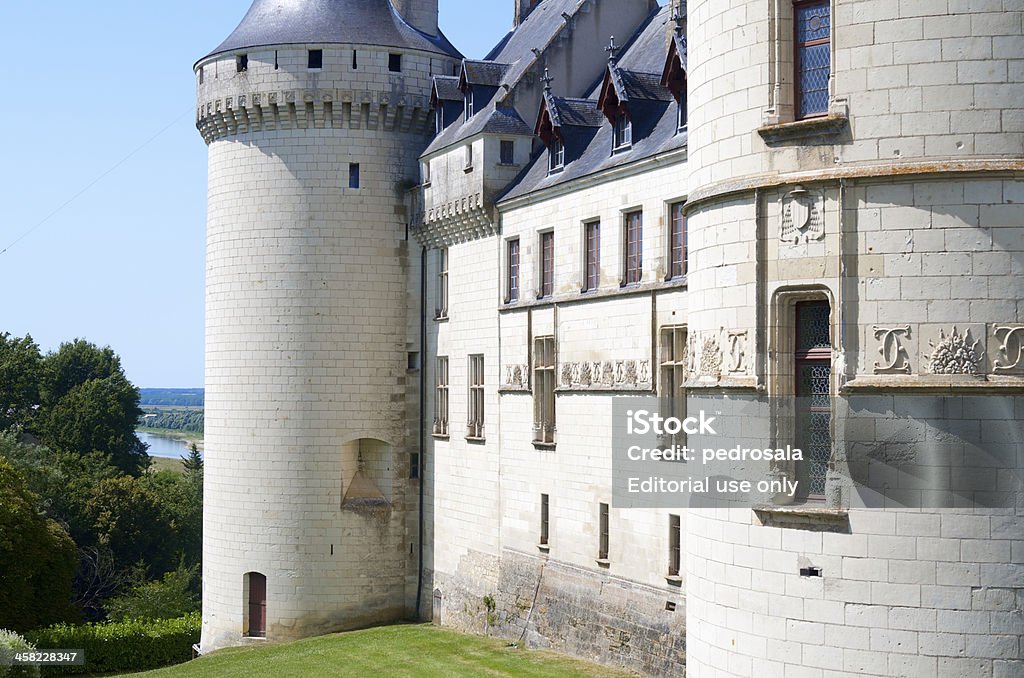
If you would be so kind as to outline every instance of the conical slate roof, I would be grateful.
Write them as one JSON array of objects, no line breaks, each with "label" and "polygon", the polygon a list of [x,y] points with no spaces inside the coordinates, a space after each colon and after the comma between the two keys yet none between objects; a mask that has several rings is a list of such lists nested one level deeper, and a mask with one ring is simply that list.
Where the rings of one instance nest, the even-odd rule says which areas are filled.
[{"label": "conical slate roof", "polygon": [[390,0],[255,0],[241,23],[225,41],[207,56],[264,46],[295,44],[362,44],[422,50],[462,58],[460,54],[443,35],[430,36],[408,25],[393,8]]}]

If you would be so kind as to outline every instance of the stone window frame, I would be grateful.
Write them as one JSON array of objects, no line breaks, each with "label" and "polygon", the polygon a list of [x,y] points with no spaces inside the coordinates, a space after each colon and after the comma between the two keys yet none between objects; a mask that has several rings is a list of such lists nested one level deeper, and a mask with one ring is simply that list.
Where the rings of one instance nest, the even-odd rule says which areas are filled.
[{"label": "stone window frame", "polygon": [[600,566],[607,567],[610,565],[610,503],[601,502],[599,505],[599,524],[598,535],[599,539],[597,561]]},{"label": "stone window frame", "polygon": [[666,579],[669,583],[674,584],[681,583],[682,579],[681,573],[682,565],[682,531],[681,514],[669,514],[668,539],[668,567]]},{"label": "stone window frame", "polygon": [[435,321],[442,321],[448,319],[450,286],[449,281],[450,251],[448,247],[440,247],[437,251],[437,268],[436,288],[435,292],[437,305],[435,309]]},{"label": "stone window frame", "polygon": [[550,494],[546,493],[541,493],[540,518],[540,531],[538,544],[538,548],[542,551],[547,552],[550,548]]},{"label": "stone window frame", "polygon": [[[620,241],[621,247],[620,258],[620,287],[635,287],[641,285],[644,281],[644,211],[642,206],[628,208],[620,211]],[[629,263],[629,238],[630,218],[635,215],[639,215],[639,232],[637,257],[639,257],[639,262],[636,268],[636,280],[632,279]]]},{"label": "stone window frame", "polygon": [[[596,292],[601,288],[602,244],[602,235],[601,231],[602,223],[601,218],[591,218],[581,222],[580,236],[581,274],[582,281],[580,288],[583,294]],[[592,230],[596,230],[596,243],[591,241]],[[591,263],[595,264],[592,277]],[[593,244],[597,249],[591,249]],[[592,263],[592,253],[594,261]]]},{"label": "stone window frame", "polygon": [[[838,330],[835,325],[837,307],[834,292],[824,284],[780,288],[774,292],[769,309],[769,350],[768,391],[770,398],[771,431],[773,447],[783,447],[795,440],[796,418],[795,404],[796,390],[796,306],[803,302],[828,302],[830,309],[830,336],[833,352],[830,392],[833,399],[837,397],[838,375],[835,366],[835,352]],[[827,507],[833,500],[827,484],[825,500],[800,498],[799,503],[812,507]],[[797,480],[799,475],[796,467],[790,463],[772,468],[773,473],[783,472],[788,479]],[[837,426],[835,406],[833,407],[831,421],[833,448],[833,463],[836,456],[835,442]]]},{"label": "stone window frame", "polygon": [[434,410],[435,414],[432,433],[435,438],[447,439],[449,435],[450,409],[449,389],[450,373],[450,364],[448,356],[437,356],[435,360],[435,395]]},{"label": "stone window frame", "polygon": [[556,395],[557,381],[558,347],[555,335],[546,335],[533,337],[534,349],[532,358],[534,414],[533,419],[533,446],[543,448],[554,448],[557,434],[557,418]]},{"label": "stone window frame", "polygon": [[[687,379],[689,329],[687,324],[662,325],[658,329],[658,398],[662,416],[673,416],[681,420],[686,418],[687,391],[684,385]],[[688,440],[684,431],[674,435],[664,434],[661,443],[666,446],[671,445],[685,446]]]},{"label": "stone window frame", "polygon": [[[554,296],[557,270],[554,228],[550,227],[537,231],[536,285],[536,300],[549,300]],[[550,259],[545,258],[547,253],[544,246],[550,243]]]},{"label": "stone window frame", "polygon": [[486,406],[485,401],[485,354],[470,354],[467,358],[467,367],[468,371],[467,390],[468,403],[467,412],[467,427],[466,440],[473,442],[481,442],[485,440],[485,434],[484,430]]},{"label": "stone window frame", "polygon": [[[684,197],[665,201],[665,224],[667,224],[664,253],[666,266],[665,281],[685,281],[689,270],[688,261],[689,257],[688,226],[688,220],[686,214],[686,204],[688,200]],[[677,275],[673,272],[674,256],[674,220],[678,208],[683,220],[682,272]]]},{"label": "stone window frame", "polygon": [[[522,256],[522,244],[520,236],[516,235],[505,238],[503,242],[502,254],[503,288],[503,304],[515,304],[522,300],[523,287],[522,282],[523,261]],[[515,262],[514,269],[515,275],[513,276],[513,270],[512,251],[515,246]],[[515,281],[515,287],[513,288],[513,277]],[[513,289],[515,293],[513,298]]]}]

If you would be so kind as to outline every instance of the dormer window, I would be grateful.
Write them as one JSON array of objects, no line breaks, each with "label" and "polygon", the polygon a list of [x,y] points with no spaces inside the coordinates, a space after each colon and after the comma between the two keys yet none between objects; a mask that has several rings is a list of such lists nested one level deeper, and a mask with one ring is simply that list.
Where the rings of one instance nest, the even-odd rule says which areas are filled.
[{"label": "dormer window", "polygon": [[564,169],[565,151],[564,145],[561,140],[557,138],[553,138],[550,143],[548,148],[549,160],[549,174],[559,172]]},{"label": "dormer window", "polygon": [[435,134],[438,135],[444,130],[443,117],[443,110],[440,104],[435,108]]},{"label": "dormer window", "polygon": [[469,120],[474,114],[474,99],[472,86],[466,89],[464,102],[465,106],[465,120]]},{"label": "dormer window", "polygon": [[676,95],[676,111],[677,133],[686,130],[688,125],[687,102],[687,98],[685,90]]},{"label": "dormer window", "polygon": [[618,151],[625,150],[631,147],[632,143],[632,128],[631,121],[627,115],[621,113],[614,119],[613,128],[613,152]]}]

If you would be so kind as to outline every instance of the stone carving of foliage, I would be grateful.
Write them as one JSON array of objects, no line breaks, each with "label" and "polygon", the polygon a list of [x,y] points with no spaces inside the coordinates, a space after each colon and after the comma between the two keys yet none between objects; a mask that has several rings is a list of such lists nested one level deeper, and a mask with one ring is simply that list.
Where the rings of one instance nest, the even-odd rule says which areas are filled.
[{"label": "stone carving of foliage", "polygon": [[950,375],[976,375],[981,358],[977,350],[981,340],[976,340],[972,342],[969,329],[961,334],[954,325],[950,335],[946,335],[944,331],[940,331],[940,339],[938,345],[931,341],[929,343],[933,350],[932,355],[927,357],[928,363],[928,371],[933,374]]},{"label": "stone carving of foliage", "polygon": [[717,338],[712,336],[707,338],[703,343],[702,347],[700,363],[700,374],[713,376],[717,377],[721,375],[722,361],[722,356]]}]

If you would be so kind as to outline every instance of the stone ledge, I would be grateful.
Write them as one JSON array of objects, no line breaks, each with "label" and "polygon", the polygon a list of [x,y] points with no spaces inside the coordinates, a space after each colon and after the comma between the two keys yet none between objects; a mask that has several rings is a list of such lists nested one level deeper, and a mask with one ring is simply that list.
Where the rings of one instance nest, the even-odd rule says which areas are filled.
[{"label": "stone ledge", "polygon": [[814,137],[821,137],[825,138],[836,136],[848,127],[849,121],[848,117],[840,115],[829,115],[823,117],[761,126],[757,131],[767,145],[771,145],[796,140],[805,141]]},{"label": "stone ledge", "polygon": [[842,385],[839,390],[840,394],[861,393],[884,393],[894,391],[906,392],[918,394],[957,395],[1015,394],[1024,392],[1024,377],[981,375],[875,375],[873,376],[860,376]]},{"label": "stone ledge", "polygon": [[820,532],[851,533],[849,518],[847,510],[809,505],[785,506],[767,504],[753,506],[754,523],[767,527],[776,527],[786,529],[797,529]]}]

